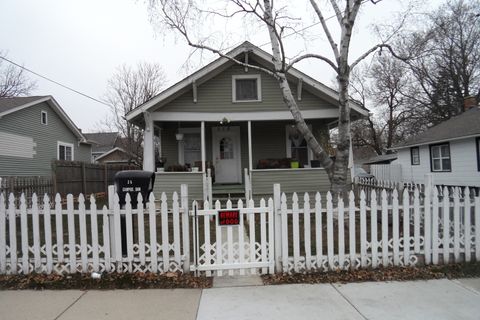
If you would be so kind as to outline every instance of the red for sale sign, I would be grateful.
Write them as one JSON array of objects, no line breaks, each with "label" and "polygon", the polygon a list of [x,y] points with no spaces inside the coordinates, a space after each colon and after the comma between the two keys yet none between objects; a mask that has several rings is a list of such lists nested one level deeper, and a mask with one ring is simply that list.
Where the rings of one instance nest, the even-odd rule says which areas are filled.
[{"label": "red for sale sign", "polygon": [[240,211],[238,210],[220,210],[219,209],[218,214],[219,220],[218,218],[219,224],[220,226],[239,225],[240,219]]}]

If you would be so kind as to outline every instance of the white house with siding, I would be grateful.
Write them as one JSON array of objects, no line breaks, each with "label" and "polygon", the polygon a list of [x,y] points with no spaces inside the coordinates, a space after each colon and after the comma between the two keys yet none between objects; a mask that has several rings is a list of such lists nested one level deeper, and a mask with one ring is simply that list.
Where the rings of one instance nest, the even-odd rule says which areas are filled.
[{"label": "white house with siding", "polygon": [[52,160],[61,160],[90,162],[91,156],[91,146],[84,137],[82,133],[52,96],[31,96],[24,97],[0,98],[0,176],[47,176],[51,175]]},{"label": "white house with siding", "polygon": [[425,174],[431,173],[435,184],[454,186],[469,186],[480,187],[480,107],[476,104],[468,110],[459,115],[433,127],[400,145],[395,146],[397,153],[398,159],[391,164],[400,164],[403,182],[423,183]]}]

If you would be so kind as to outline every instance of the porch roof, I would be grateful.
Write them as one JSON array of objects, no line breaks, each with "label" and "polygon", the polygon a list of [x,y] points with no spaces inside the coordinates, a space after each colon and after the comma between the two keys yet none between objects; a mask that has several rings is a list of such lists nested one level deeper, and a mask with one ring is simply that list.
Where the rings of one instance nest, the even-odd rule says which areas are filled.
[{"label": "porch roof", "polygon": [[[143,113],[158,108],[172,101],[188,90],[195,81],[196,86],[207,81],[227,68],[235,63],[226,57],[221,57],[202,68],[165,90],[155,97],[131,111],[126,116],[128,121],[139,123],[143,122]],[[280,112],[255,112],[253,116],[251,112],[243,114],[237,112],[227,113],[216,113],[212,114],[204,113],[202,115],[188,112],[170,112],[168,113],[162,113],[161,120],[166,121],[189,121],[188,118],[193,118],[197,121],[218,121],[219,114],[223,117],[233,120],[239,121],[244,120],[270,120],[273,113],[277,114]],[[336,104],[338,100],[338,92],[294,68],[290,68],[288,72],[288,77],[296,80],[301,79],[306,88],[315,93]],[[245,52],[252,54],[266,65],[271,64],[273,56],[247,41],[226,54],[229,56],[235,57]],[[338,110],[336,109],[302,111],[305,118],[326,118],[330,117],[334,118],[338,117]],[[351,101],[352,110],[359,115],[368,116],[368,110],[362,107],[354,101]],[[285,111],[278,115],[279,119],[291,119],[291,112]],[[201,115],[202,119],[197,118]]]}]

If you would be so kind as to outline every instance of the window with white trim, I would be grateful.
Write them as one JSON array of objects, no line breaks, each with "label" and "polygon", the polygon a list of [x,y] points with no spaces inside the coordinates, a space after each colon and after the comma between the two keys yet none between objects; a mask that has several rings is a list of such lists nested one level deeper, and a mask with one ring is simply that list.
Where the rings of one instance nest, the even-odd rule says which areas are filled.
[{"label": "window with white trim", "polygon": [[74,151],[73,144],[62,142],[58,141],[60,142],[57,142],[57,160],[73,161],[74,159]]},{"label": "window with white trim", "polygon": [[262,100],[261,95],[261,78],[259,74],[254,75],[232,75],[232,102],[253,102]]},{"label": "window with white trim", "polygon": [[447,172],[451,171],[451,166],[450,147],[448,143],[432,145],[430,147],[431,167],[431,171],[436,172]]},{"label": "window with white trim", "polygon": [[41,123],[45,125],[49,124],[48,123],[48,121],[47,112],[45,111],[41,111]]}]

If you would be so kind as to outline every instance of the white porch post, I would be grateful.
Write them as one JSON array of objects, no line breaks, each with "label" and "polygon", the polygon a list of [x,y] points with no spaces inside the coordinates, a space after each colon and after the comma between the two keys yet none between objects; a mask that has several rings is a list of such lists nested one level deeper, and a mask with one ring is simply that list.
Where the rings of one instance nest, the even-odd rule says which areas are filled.
[{"label": "white porch post", "polygon": [[144,112],[145,124],[144,137],[143,160],[143,170],[151,171],[155,171],[154,164],[154,134],[153,121],[150,112]]},{"label": "white porch post", "polygon": [[252,138],[251,125],[251,121],[248,121],[248,140],[249,158],[249,171],[251,172],[253,167],[252,160]]},{"label": "white porch post", "polygon": [[202,172],[206,172],[206,165],[205,161],[206,157],[205,138],[205,123],[203,120],[201,123],[201,154],[202,168]]}]

